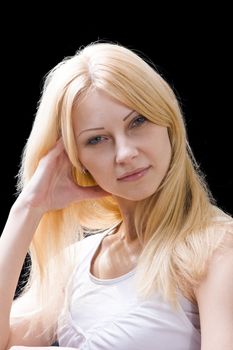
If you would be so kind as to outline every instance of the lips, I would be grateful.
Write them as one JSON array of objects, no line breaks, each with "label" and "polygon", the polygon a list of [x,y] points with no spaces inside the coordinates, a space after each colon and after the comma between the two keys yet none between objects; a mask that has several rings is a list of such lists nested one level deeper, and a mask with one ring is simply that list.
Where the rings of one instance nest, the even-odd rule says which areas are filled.
[{"label": "lips", "polygon": [[149,166],[145,167],[139,168],[129,172],[124,173],[124,174],[117,178],[117,180],[122,180],[135,176],[142,174],[147,171],[150,167],[151,166]]}]

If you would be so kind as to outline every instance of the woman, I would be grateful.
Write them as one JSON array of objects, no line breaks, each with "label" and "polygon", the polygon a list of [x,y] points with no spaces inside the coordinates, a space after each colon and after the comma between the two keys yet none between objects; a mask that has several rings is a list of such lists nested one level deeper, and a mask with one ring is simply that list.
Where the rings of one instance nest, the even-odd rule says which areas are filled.
[{"label": "woman", "polygon": [[[182,113],[173,91],[156,70],[132,51],[119,45],[108,43],[93,43],[61,62],[48,74],[33,127],[24,151],[19,184],[20,193],[12,208],[1,239],[0,270],[1,281],[0,350],[4,350],[14,346],[49,346],[56,340],[61,347],[92,350],[107,349],[158,349],[201,350],[230,349],[233,342],[233,258],[232,218],[216,207],[188,145]],[[12,303],[19,276],[29,245],[32,263],[29,283],[23,294]]]}]

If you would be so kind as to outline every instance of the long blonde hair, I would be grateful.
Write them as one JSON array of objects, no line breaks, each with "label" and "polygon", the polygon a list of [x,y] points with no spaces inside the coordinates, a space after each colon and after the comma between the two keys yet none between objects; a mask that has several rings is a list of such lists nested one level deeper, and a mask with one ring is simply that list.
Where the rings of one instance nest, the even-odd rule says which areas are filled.
[{"label": "long blonde hair", "polygon": [[[185,124],[177,98],[168,84],[156,71],[155,67],[148,63],[133,51],[119,45],[110,43],[93,43],[78,51],[74,56],[66,58],[53,69],[47,75],[32,130],[23,154],[18,186],[22,189],[34,173],[39,161],[49,150],[61,135],[73,168],[74,181],[84,186],[94,184],[94,179],[82,173],[78,157],[72,122],[72,111],[75,105],[93,88],[101,89],[122,103],[143,115],[153,122],[168,128],[172,151],[172,158],[168,172],[155,194],[138,204],[135,215],[135,225],[139,239],[145,244],[138,265],[138,281],[139,291],[146,296],[158,289],[171,301],[176,299],[177,286],[186,291],[189,285],[196,285],[205,272],[205,263],[223,236],[221,229],[217,237],[213,226],[216,222],[215,217],[225,215],[214,206],[214,202],[193,156],[187,140]],[[39,290],[38,305],[42,311],[41,315],[48,321],[48,316],[51,312],[51,294],[55,311],[50,321],[55,320],[59,312],[59,295],[69,276],[72,266],[68,254],[64,263],[64,247],[69,247],[73,242],[83,238],[83,227],[90,229],[106,229],[121,222],[122,218],[116,201],[110,196],[103,199],[87,201],[77,204],[72,204],[66,209],[45,214],[35,234],[30,250],[32,264],[27,293],[31,290]]]}]

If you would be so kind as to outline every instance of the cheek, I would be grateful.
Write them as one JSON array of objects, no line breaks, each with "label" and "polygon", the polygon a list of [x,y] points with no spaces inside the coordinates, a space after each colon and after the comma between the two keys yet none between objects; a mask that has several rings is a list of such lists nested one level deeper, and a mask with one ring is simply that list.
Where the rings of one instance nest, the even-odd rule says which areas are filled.
[{"label": "cheek", "polygon": [[170,141],[168,135],[165,134],[159,141],[157,138],[157,142],[153,144],[152,150],[153,148],[155,151],[154,157],[158,167],[160,167],[162,171],[166,171],[169,167],[171,159],[171,155],[172,153]]},{"label": "cheek", "polygon": [[109,163],[106,156],[103,152],[99,151],[83,151],[78,155],[80,155],[79,159],[84,167],[85,167],[95,180],[99,181],[102,178],[104,178],[106,182],[106,178],[109,174]]},{"label": "cheek", "polygon": [[164,167],[164,171],[167,171],[170,165],[172,152],[171,147],[170,141],[168,137],[167,139],[164,143],[164,145],[161,153],[161,157],[162,157],[161,161]]},{"label": "cheek", "polygon": [[78,147],[78,153],[79,159],[83,166],[87,168],[92,164],[94,164],[94,160],[96,159],[95,154],[96,153],[90,150],[91,149],[87,149],[84,147]]}]

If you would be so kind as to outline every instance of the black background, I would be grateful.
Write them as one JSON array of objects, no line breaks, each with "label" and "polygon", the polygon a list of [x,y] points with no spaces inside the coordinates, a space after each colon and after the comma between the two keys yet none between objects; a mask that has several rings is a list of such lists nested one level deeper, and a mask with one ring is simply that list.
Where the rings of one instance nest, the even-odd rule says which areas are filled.
[{"label": "black background", "polygon": [[[49,8],[31,9],[31,14],[25,15],[22,9],[6,12],[6,23],[1,30],[2,34],[1,49],[1,83],[2,87],[1,136],[1,225],[2,229],[9,210],[15,198],[16,177],[19,166],[22,149],[30,132],[44,76],[50,69],[65,57],[73,55],[80,46],[98,40],[110,40],[140,51],[153,61],[162,75],[171,85],[179,97],[185,117],[188,131],[189,140],[195,156],[205,174],[211,190],[219,206],[233,215],[232,192],[232,143],[231,139],[232,99],[230,52],[231,41],[228,11],[225,7],[208,9],[198,8],[183,8],[180,15],[173,13],[173,9],[155,9],[136,7],[128,15],[125,11],[124,7],[110,10],[91,5],[87,10],[67,4],[63,4],[59,15]],[[105,16],[102,11],[108,11]]]}]

